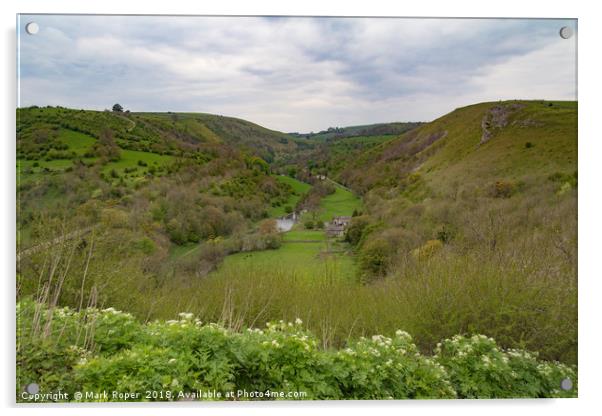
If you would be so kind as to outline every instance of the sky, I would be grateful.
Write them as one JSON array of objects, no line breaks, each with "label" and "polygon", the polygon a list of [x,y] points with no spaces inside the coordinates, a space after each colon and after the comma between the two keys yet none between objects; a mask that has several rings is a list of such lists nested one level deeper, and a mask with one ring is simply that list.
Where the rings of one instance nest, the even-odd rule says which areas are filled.
[{"label": "sky", "polygon": [[[568,40],[559,36],[560,27],[567,26],[577,29],[575,20],[356,18],[136,16],[20,15],[18,29],[18,106],[47,105],[103,110],[117,103],[132,111],[171,111],[212,113],[242,118],[272,129],[288,132],[318,131],[331,127],[398,121],[430,121],[459,107],[485,101],[523,99],[575,100],[577,96],[576,77],[576,34]],[[35,22],[40,26],[38,34],[30,35],[25,32],[27,22]]]}]

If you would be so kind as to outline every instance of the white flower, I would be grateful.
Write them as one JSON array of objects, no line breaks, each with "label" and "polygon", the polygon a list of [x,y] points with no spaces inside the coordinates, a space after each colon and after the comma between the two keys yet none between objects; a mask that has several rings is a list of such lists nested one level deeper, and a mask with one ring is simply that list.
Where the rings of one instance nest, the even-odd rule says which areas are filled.
[{"label": "white flower", "polygon": [[193,313],[182,312],[177,315],[183,320],[193,320],[191,319],[195,316],[194,315]]},{"label": "white flower", "polygon": [[276,347],[279,347],[279,342],[278,344],[277,340],[272,340],[271,344]]},{"label": "white flower", "polygon": [[397,330],[395,333],[397,337],[411,338],[410,334],[405,331],[401,330]]},{"label": "white flower", "polygon": [[299,318],[296,318],[295,320],[295,324],[300,325],[304,322]]}]

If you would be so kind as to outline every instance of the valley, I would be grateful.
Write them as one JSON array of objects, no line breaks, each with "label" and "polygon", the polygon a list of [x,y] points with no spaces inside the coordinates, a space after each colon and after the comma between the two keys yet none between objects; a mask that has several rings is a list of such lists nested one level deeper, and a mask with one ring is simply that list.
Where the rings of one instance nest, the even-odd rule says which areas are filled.
[{"label": "valley", "polygon": [[[325,352],[342,349],[376,333],[393,338],[399,329],[411,333],[417,349],[426,354],[437,354],[438,343],[456,335],[487,334],[502,347],[537,351],[541,359],[572,365],[577,363],[577,103],[556,101],[506,101],[472,104],[427,123],[408,122],[337,128],[311,134],[275,132],[244,120],[201,113],[147,113],[79,110],[56,107],[34,107],[17,109],[17,209],[18,299],[53,309],[69,308],[77,313],[114,308],[149,326],[158,320],[170,322],[186,311],[202,322],[215,322],[231,333],[257,329],[267,322],[294,322],[299,319],[316,340],[316,347]],[[284,230],[278,221],[291,218]]]}]

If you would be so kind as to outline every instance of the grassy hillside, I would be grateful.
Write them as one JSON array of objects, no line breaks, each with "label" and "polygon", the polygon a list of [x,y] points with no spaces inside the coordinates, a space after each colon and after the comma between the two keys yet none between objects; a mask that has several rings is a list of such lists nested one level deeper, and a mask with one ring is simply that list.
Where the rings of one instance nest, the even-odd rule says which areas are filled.
[{"label": "grassy hillside", "polygon": [[[340,173],[339,180],[364,195],[364,216],[355,219],[347,236],[356,249],[359,268],[365,282],[383,280],[404,286],[406,291],[424,299],[441,289],[440,295],[422,303],[416,313],[445,316],[444,323],[429,322],[429,331],[438,332],[453,322],[451,327],[487,331],[500,337],[519,337],[524,344],[537,343],[541,351],[551,348],[556,356],[568,360],[576,360],[577,251],[577,106],[575,102],[509,101],[478,104],[458,109],[434,121],[366,151]],[[469,306],[462,293],[470,283],[479,285],[479,306]],[[415,275],[421,275],[428,287],[413,286]],[[524,298],[520,291],[536,290],[536,297]],[[474,307],[481,311],[479,317],[473,315]]]},{"label": "grassy hillside", "polygon": [[360,211],[362,206],[361,198],[359,198],[349,190],[335,184],[335,192],[322,198],[319,207],[319,219],[323,221],[331,221],[334,216],[351,216],[356,211]]},{"label": "grassy hillside", "polygon": [[[271,130],[241,119],[202,113],[144,113],[78,110],[59,107],[31,107],[17,110],[17,133],[20,140],[19,157],[33,160],[48,157],[57,158],[68,158],[72,156],[71,151],[86,153],[82,149],[92,144],[91,139],[98,139],[104,129],[111,129],[118,146],[123,149],[176,156],[186,152],[210,149],[220,143],[232,145],[251,154],[255,154],[270,162],[275,161],[296,149],[296,140],[285,134]],[[54,144],[55,138],[58,143],[72,142],[68,154],[55,154],[50,151],[64,150]],[[76,143],[77,138],[72,136],[77,133],[86,137],[78,147]]]},{"label": "grassy hillside", "polygon": [[[284,175],[279,175],[275,177],[279,182],[287,185],[291,187],[292,191],[289,198],[278,205],[272,207],[269,211],[269,217],[280,217],[292,212],[303,195],[308,192],[311,187],[309,184]],[[286,212],[288,208],[289,212]]]},{"label": "grassy hillside", "polygon": [[[477,104],[465,107],[403,133],[356,136],[322,141],[284,137],[240,120],[195,114],[120,114],[51,108],[19,110],[18,159],[20,166],[18,230],[29,251],[19,258],[18,297],[40,299],[50,309],[65,305],[75,309],[115,307],[130,312],[142,321],[175,318],[181,310],[232,329],[256,327],[258,322],[301,319],[316,336],[321,350],[344,347],[374,333],[392,337],[399,328],[413,334],[416,346],[426,354],[437,355],[438,341],[458,335],[487,334],[502,347],[537,351],[542,359],[577,363],[577,104],[572,102],[510,101]],[[277,232],[274,219],[290,207],[308,210],[312,228],[302,222],[284,236]],[[327,241],[319,227],[333,216],[356,212],[343,241]],[[320,172],[345,187],[318,178]],[[473,362],[481,363],[483,353],[477,352]],[[461,362],[458,372],[472,364]]]},{"label": "grassy hillside", "polygon": [[[430,123],[425,124],[394,139],[369,150],[355,161],[350,163],[340,176],[343,182],[351,184],[360,191],[377,186],[396,186],[411,172],[422,174],[425,179],[437,182],[439,187],[442,183],[461,182],[481,183],[498,178],[517,179],[530,173],[545,176],[561,171],[571,174],[575,172],[577,155],[576,134],[577,103],[571,102],[524,101],[509,101],[478,104],[458,109]],[[484,127],[488,122],[491,127]]]},{"label": "grassy hillside", "polygon": [[200,141],[210,143],[225,143],[258,155],[270,163],[279,161],[297,148],[297,141],[284,133],[268,129],[248,121],[236,118],[203,113],[132,113],[132,120],[146,124],[162,131],[175,131],[177,138],[194,143]]}]

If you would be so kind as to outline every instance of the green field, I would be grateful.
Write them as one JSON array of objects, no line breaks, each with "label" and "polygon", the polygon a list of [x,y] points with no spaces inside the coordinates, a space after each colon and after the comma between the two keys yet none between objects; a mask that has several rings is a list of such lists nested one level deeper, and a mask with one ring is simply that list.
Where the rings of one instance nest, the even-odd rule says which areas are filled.
[{"label": "green field", "polygon": [[[283,246],[276,250],[269,250],[253,252],[239,253],[227,256],[218,272],[230,273],[236,270],[256,269],[260,270],[283,269],[293,274],[318,277],[327,274],[351,279],[355,273],[355,265],[347,244],[327,239],[324,230],[304,230],[302,221],[290,231],[283,234]],[[361,199],[340,185],[336,185],[336,189],[334,193],[323,198],[320,205],[319,218],[323,221],[329,221],[334,216],[341,216],[352,215],[353,211],[361,208]],[[294,206],[302,194],[308,191],[311,187],[307,184],[286,176],[278,176],[278,180],[290,184],[298,195],[292,195],[290,205]],[[277,207],[281,210],[273,210],[270,215],[274,217],[284,215],[284,207]]]},{"label": "green field", "polygon": [[298,229],[294,229],[284,234],[284,241],[297,241],[301,240],[306,241],[315,241],[313,240],[325,241],[326,239],[325,233],[322,231],[306,230]]},{"label": "green field", "polygon": [[59,141],[69,146],[69,150],[75,152],[79,156],[81,156],[91,149],[96,140],[92,137],[88,135],[71,130],[67,129],[61,129],[58,136]]},{"label": "green field", "polygon": [[[354,275],[354,262],[352,257],[345,253],[328,253],[329,246],[322,231],[292,231],[285,235],[285,241],[281,248],[274,250],[268,250],[253,252],[238,253],[227,257],[216,273],[231,273],[243,270],[286,270],[288,275],[318,279],[323,276],[334,276],[351,279]],[[317,242],[286,242],[286,239],[297,240],[322,240]],[[330,249],[337,248],[331,245]]]},{"label": "green field", "polygon": [[335,185],[335,193],[331,194],[322,199],[320,206],[320,210],[319,219],[323,221],[330,221],[335,216],[351,216],[354,210],[360,210],[362,205],[361,199],[348,190],[339,185]]},{"label": "green field", "polygon": [[269,216],[275,218],[284,216],[286,214],[285,207],[288,206],[294,208],[300,199],[302,195],[311,189],[311,185],[288,176],[279,175],[275,177],[279,182],[288,184],[294,189],[295,194],[291,195],[286,204],[281,205],[276,207],[272,207],[268,212]]},{"label": "green field", "polygon": [[[139,151],[127,150],[122,150],[120,160],[114,162],[110,162],[105,165],[103,169],[105,173],[109,172],[114,169],[121,174],[125,168],[138,167],[138,162],[141,161],[145,162],[149,167],[153,166],[157,167],[166,165],[173,160],[173,157],[171,156]],[[146,171],[147,167],[140,167],[140,171]]]}]

